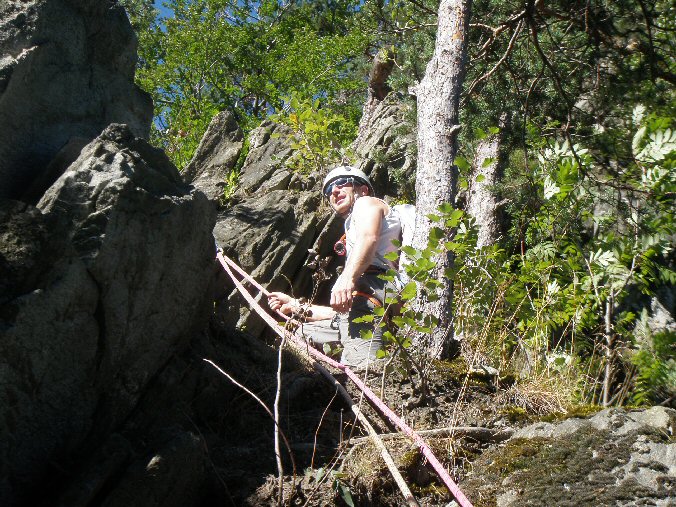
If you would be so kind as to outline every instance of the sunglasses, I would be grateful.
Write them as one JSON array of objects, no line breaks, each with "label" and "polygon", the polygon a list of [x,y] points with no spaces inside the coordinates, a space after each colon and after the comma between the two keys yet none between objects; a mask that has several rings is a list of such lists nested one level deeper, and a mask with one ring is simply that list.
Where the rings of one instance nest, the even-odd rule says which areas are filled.
[{"label": "sunglasses", "polygon": [[351,177],[342,177],[334,180],[328,185],[324,191],[324,196],[328,199],[332,193],[334,188],[341,188],[349,184],[353,184],[355,181],[355,179]]}]

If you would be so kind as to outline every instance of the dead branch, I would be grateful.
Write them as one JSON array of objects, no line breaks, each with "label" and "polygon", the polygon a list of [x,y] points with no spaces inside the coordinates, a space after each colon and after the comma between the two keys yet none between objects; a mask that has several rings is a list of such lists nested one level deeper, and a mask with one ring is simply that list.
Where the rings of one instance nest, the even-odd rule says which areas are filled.
[{"label": "dead branch", "polygon": [[[255,400],[257,401],[273,420],[276,426],[278,426],[273,413],[261,399],[257,395],[233,378],[233,377],[223,370],[212,361],[208,359],[203,358],[203,360],[211,365],[234,384],[251,396]],[[294,478],[296,474],[296,466],[294,457],[288,440],[283,431],[279,427],[280,434],[283,439],[291,460],[293,469]]]},{"label": "dead branch", "polygon": [[464,105],[465,101],[471,96],[475,89],[480,83],[489,79],[503,63],[512,52],[515,42],[523,27],[523,21],[520,20],[511,38],[507,48],[503,55],[490,71],[476,79],[471,85],[468,92],[465,95],[461,104]]},{"label": "dead branch", "polygon": [[[451,438],[466,437],[475,439],[484,442],[488,442],[495,443],[507,440],[513,435],[514,430],[510,428],[498,429],[496,430],[483,427],[474,427],[452,426],[451,427],[439,428],[424,430],[418,430],[417,433],[423,437],[430,437]],[[380,434],[379,438],[384,441],[407,437],[400,433],[388,433],[386,434]],[[362,444],[368,441],[368,437],[357,438],[353,441],[355,445]]]}]

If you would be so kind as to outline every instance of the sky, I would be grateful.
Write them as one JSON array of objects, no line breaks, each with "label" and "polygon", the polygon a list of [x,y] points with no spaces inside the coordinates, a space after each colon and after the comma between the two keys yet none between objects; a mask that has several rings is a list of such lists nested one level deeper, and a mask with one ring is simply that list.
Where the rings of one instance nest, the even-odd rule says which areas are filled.
[{"label": "sky", "polygon": [[171,10],[163,6],[164,0],[155,0],[154,4],[155,8],[159,10],[161,17],[171,17]]}]

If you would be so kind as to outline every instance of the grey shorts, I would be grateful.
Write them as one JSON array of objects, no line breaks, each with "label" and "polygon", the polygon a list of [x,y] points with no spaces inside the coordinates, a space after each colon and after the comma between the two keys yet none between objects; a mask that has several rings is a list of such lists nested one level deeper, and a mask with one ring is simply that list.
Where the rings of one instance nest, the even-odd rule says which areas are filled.
[{"label": "grey shorts", "polygon": [[[383,333],[385,328],[375,325],[378,319],[371,323],[367,322],[354,323],[354,319],[367,315],[372,315],[376,304],[369,299],[361,296],[355,296],[349,314],[338,314],[332,321],[326,320],[307,323],[302,326],[304,335],[314,344],[322,348],[324,344],[340,343],[343,349],[340,362],[348,366],[362,368],[377,359],[377,351],[383,348]],[[386,289],[389,295],[394,288],[384,281],[378,278],[376,273],[363,274],[357,286],[358,291],[371,295],[379,301],[384,301]],[[367,340],[362,337],[363,332],[372,331],[372,337]]]}]

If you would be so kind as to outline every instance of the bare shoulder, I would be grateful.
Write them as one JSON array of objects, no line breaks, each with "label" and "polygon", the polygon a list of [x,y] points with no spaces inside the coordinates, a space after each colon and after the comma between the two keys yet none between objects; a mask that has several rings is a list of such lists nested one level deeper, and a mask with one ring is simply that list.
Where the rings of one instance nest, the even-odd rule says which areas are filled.
[{"label": "bare shoulder", "polygon": [[353,213],[361,214],[362,213],[375,213],[380,212],[385,217],[389,212],[389,206],[385,202],[380,199],[374,197],[368,196],[362,196],[354,203]]}]

